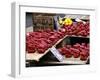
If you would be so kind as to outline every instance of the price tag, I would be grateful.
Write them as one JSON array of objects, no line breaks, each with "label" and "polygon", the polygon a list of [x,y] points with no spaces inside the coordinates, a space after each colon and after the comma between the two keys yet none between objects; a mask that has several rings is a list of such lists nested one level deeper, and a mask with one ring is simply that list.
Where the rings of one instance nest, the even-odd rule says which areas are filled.
[{"label": "price tag", "polygon": [[51,47],[53,48],[50,48],[50,50],[53,54],[60,62],[63,61],[64,58],[63,57],[55,47]]}]

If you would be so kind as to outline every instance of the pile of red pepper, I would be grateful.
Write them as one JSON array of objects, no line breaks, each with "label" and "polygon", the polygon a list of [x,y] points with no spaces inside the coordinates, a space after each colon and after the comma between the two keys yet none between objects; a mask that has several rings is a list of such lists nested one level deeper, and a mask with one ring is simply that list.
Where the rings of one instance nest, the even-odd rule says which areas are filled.
[{"label": "pile of red pepper", "polygon": [[34,32],[27,33],[26,40],[26,51],[28,51],[28,53],[35,53],[33,52],[38,51],[38,53],[44,53],[45,51],[46,50],[56,43],[59,39],[60,39],[65,35],[64,31],[60,30],[61,31],[53,31],[49,29],[48,29],[44,31],[41,30]]},{"label": "pile of red pepper", "polygon": [[65,27],[66,33],[67,35],[71,35],[84,36],[89,36],[89,31],[90,23],[88,22],[82,23],[84,22],[75,22],[71,25],[63,26],[64,29]]},{"label": "pile of red pepper", "polygon": [[73,45],[66,45],[63,47],[58,49],[58,50],[63,56],[64,54],[66,58],[72,58],[70,57],[79,58],[80,56],[80,60],[87,60],[87,59],[89,55],[89,44],[84,43],[78,44],[80,43],[77,43]]}]

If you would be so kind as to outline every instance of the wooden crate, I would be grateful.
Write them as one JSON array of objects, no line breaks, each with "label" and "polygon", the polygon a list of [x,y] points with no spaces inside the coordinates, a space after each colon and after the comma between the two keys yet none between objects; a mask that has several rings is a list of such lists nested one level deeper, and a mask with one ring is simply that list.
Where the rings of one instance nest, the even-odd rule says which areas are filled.
[{"label": "wooden crate", "polygon": [[33,13],[32,17],[33,23],[33,31],[37,31],[39,29],[43,29],[43,30],[48,28],[53,29],[54,29],[54,21],[53,16],[56,14],[52,14],[42,13]]}]

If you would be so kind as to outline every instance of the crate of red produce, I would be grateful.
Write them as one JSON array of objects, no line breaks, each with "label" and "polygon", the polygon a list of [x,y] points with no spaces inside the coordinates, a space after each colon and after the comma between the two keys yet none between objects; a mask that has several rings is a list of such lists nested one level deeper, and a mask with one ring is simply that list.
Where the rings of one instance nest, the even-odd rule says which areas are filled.
[{"label": "crate of red produce", "polygon": [[[26,36],[26,49],[27,55],[26,53],[27,57],[26,55],[27,59],[34,60],[39,60],[39,58],[40,58],[47,53],[52,46],[55,46],[60,43],[63,39],[67,37],[67,35],[64,35],[62,32],[58,31],[51,31],[47,32],[49,30],[44,31],[40,31],[27,33],[29,34]],[[29,57],[32,56],[34,57]]]},{"label": "crate of red produce", "polygon": [[77,58],[75,59],[80,58],[81,61],[85,61],[89,59],[89,44],[82,43],[82,44],[77,43],[73,45],[70,45],[70,48],[69,45],[65,45],[65,46],[58,49],[59,52],[67,58]]},{"label": "crate of red produce", "polygon": [[[90,57],[89,48],[89,44],[88,43],[84,43],[78,44],[80,43],[76,43],[72,45],[67,44],[62,47],[60,47],[57,49],[62,56],[63,56],[63,60],[61,61],[60,61],[55,57],[54,56],[52,53],[49,53],[43,56],[40,60],[44,62],[44,63],[51,64],[88,64],[89,62],[89,57],[90,59],[89,55]],[[52,58],[53,57],[55,58]]]}]

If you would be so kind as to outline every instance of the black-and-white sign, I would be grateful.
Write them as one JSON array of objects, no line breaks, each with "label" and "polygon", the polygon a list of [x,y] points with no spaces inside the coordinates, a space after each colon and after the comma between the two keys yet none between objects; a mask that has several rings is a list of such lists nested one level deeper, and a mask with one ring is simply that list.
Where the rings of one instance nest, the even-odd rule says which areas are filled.
[{"label": "black-and-white sign", "polygon": [[63,57],[55,47],[51,47],[53,48],[50,48],[50,50],[57,59],[61,62],[62,62],[64,58]]}]

